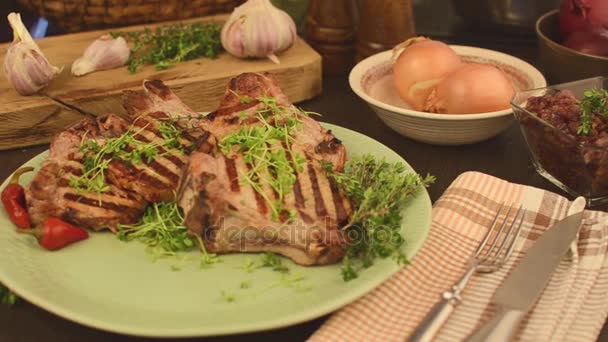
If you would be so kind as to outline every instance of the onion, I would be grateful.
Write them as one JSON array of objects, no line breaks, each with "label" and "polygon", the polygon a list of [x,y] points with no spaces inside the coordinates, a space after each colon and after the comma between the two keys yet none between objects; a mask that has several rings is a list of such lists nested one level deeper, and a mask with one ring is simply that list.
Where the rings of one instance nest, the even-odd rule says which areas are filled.
[{"label": "onion", "polygon": [[436,84],[440,82],[445,76],[459,68],[462,64],[459,56],[447,45],[441,42],[420,37],[410,39],[395,47],[394,51],[404,48],[395,63],[393,71],[395,85],[401,98],[416,110],[422,110],[424,106],[424,102]]},{"label": "onion", "polygon": [[577,32],[571,33],[568,37],[562,44],[567,47],[578,51],[584,53],[592,55],[603,56],[608,56],[608,39],[598,35],[591,32]]},{"label": "onion", "polygon": [[565,37],[574,32],[580,31],[591,32],[608,38],[608,1],[604,0],[564,0],[561,5],[560,10],[560,15],[559,20],[561,33]]},{"label": "onion", "polygon": [[435,87],[426,102],[425,110],[433,113],[456,114],[483,113],[497,111],[509,108],[511,100],[515,92],[513,85],[510,81],[500,70],[493,66],[485,64],[467,64],[448,76]]}]

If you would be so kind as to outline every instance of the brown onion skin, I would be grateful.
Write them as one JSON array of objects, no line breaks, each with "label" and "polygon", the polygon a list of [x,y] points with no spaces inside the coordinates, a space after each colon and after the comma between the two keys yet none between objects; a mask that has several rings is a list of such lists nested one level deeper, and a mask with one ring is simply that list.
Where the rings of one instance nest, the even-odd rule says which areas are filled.
[{"label": "brown onion skin", "polygon": [[[426,100],[435,85],[439,82],[446,76],[462,66],[462,62],[459,56],[446,44],[438,41],[428,40],[423,40],[414,43],[406,47],[396,60],[393,70],[394,79],[394,83],[401,98],[414,109],[418,110],[422,110]],[[424,88],[416,90],[411,88],[418,84]],[[419,82],[430,81],[425,84]]]},{"label": "brown onion skin", "polygon": [[427,100],[425,111],[444,114],[472,114],[498,111],[508,109],[515,90],[510,80],[497,68],[492,65],[471,63],[464,66],[448,76],[441,82],[437,85]]}]

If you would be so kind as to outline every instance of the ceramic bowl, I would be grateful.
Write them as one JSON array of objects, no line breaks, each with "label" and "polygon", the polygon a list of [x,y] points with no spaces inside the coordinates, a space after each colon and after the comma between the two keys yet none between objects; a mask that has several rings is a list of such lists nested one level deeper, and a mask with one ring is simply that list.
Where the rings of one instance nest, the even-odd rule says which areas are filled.
[{"label": "ceramic bowl", "polygon": [[596,56],[583,53],[577,51],[566,47],[560,44],[561,39],[559,31],[559,14],[558,9],[545,14],[538,19],[536,25],[536,33],[538,37],[539,45],[539,56],[543,71],[552,83],[560,83],[569,82],[591,77],[608,75],[608,57]]},{"label": "ceramic bowl", "polygon": [[[486,140],[502,132],[513,123],[512,108],[494,112],[463,114],[439,114],[417,111],[410,108],[399,96],[393,84],[392,68],[393,66],[392,51],[386,51],[371,56],[357,64],[352,70],[349,76],[349,82],[352,89],[358,96],[368,103],[384,123],[402,135],[421,142],[440,145],[458,145],[475,143]],[[535,68],[529,64],[515,57],[500,52],[474,47],[451,45],[450,47],[466,62],[484,63],[494,65],[503,71],[512,81],[517,91],[545,87],[546,81],[542,74]]]}]

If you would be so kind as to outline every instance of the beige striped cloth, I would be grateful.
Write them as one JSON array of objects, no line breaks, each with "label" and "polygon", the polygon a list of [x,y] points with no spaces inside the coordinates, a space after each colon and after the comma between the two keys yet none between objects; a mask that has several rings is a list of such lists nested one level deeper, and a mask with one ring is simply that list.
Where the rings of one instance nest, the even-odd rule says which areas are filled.
[{"label": "beige striped cloth", "polygon": [[[425,244],[409,265],[376,289],[352,304],[338,311],[311,337],[309,341],[404,341],[421,321],[427,312],[439,299],[442,292],[451,287],[465,270],[465,264],[479,244],[501,203],[523,204],[526,212],[521,235],[515,245],[515,251],[505,266],[499,272],[474,276],[462,295],[463,299],[436,336],[436,341],[459,341],[465,339],[479,324],[488,319],[496,308],[490,302],[492,295],[509,272],[544,230],[565,216],[570,203],[562,196],[532,187],[515,184],[478,172],[467,172],[457,178],[434,205],[431,230]],[[541,296],[520,327],[516,339],[524,341],[595,341],[608,315],[608,213],[586,210],[573,257],[564,259]]]}]

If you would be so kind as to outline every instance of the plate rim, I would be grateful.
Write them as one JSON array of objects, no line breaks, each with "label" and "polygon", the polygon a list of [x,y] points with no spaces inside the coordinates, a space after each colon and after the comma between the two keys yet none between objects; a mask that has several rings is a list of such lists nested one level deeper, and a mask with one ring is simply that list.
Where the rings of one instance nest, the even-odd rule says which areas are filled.
[{"label": "plate rim", "polygon": [[[113,322],[108,322],[90,315],[86,315],[46,300],[44,297],[34,292],[23,292],[11,279],[4,276],[0,269],[0,281],[17,295],[35,306],[69,321],[77,323],[90,328],[131,336],[144,337],[171,338],[200,337],[225,336],[246,333],[253,333],[288,327],[315,319],[333,312],[352,303],[372,291],[392,277],[406,265],[397,267],[387,272],[386,277],[378,277],[369,288],[365,287],[356,287],[348,290],[352,294],[335,301],[329,301],[327,305],[307,309],[285,316],[280,316],[262,323],[254,322],[251,326],[242,324],[234,328],[223,328],[217,329],[207,326],[158,330]],[[416,196],[420,197],[419,201],[423,202],[428,215],[424,216],[424,230],[414,246],[410,261],[414,259],[416,255],[427,240],[431,225],[432,217],[432,203],[427,190],[423,187]],[[347,131],[351,134],[359,135],[371,140],[397,155],[410,169],[416,171],[404,158],[392,149],[378,141],[362,133],[341,126],[320,121],[321,125],[329,129],[338,129]],[[48,148],[19,166],[29,165],[48,152]],[[5,187],[10,177],[8,177],[0,186]]]}]

